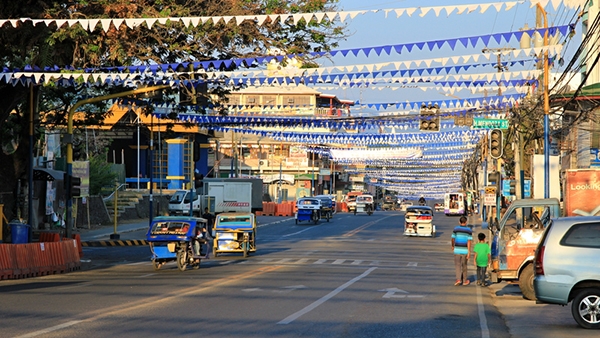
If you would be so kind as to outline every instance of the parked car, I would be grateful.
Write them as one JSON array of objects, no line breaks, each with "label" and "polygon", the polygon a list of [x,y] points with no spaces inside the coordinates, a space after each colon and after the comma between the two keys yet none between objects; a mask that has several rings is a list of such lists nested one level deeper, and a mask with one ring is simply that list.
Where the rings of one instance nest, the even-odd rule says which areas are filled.
[{"label": "parked car", "polygon": [[566,305],[571,302],[571,312],[574,319],[581,327],[589,329],[600,329],[600,267],[598,263],[600,255],[600,217],[595,216],[567,217],[551,219],[541,219],[547,225],[535,252],[535,276],[533,282],[536,297],[539,303],[544,303]]}]

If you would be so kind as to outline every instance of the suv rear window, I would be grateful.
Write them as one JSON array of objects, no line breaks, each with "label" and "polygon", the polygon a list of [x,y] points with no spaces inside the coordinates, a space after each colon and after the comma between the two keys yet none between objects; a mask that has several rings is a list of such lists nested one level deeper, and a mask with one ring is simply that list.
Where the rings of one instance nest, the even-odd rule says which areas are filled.
[{"label": "suv rear window", "polygon": [[568,246],[580,247],[595,248],[600,248],[600,223],[584,223],[582,224],[576,224],[571,227],[564,236],[561,241],[561,245]]}]

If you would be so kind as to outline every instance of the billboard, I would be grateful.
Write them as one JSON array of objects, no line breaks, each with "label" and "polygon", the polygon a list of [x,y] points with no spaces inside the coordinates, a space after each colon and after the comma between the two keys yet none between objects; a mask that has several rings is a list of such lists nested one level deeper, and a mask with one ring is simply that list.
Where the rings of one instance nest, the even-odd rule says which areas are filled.
[{"label": "billboard", "polygon": [[565,192],[564,207],[566,216],[595,216],[599,214],[600,210],[600,199],[597,198],[600,196],[600,169],[574,169],[565,171]]}]

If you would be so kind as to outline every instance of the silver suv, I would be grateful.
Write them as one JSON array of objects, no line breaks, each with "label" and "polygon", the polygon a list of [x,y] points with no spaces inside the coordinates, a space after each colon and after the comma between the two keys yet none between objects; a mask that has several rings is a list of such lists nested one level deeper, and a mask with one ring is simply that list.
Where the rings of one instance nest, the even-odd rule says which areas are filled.
[{"label": "silver suv", "polygon": [[600,217],[564,217],[550,220],[542,220],[548,223],[536,250],[535,257],[535,277],[533,283],[538,303],[545,303],[565,305],[572,301],[571,310],[574,319],[581,327],[589,329],[600,329]]}]

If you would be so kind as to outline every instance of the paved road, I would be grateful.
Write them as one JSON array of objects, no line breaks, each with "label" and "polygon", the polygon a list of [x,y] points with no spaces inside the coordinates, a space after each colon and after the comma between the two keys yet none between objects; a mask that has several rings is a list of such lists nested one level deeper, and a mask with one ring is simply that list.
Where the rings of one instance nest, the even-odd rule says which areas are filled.
[{"label": "paved road", "polygon": [[[258,232],[258,252],[247,259],[234,255],[225,255],[205,261],[200,269],[180,272],[172,262],[156,272],[151,267],[148,248],[143,246],[84,248],[84,259],[90,260],[82,272],[16,281],[8,281],[0,283],[0,308],[3,336],[52,337],[108,336],[184,336],[231,337],[243,335],[253,337],[273,336],[278,337],[318,336],[345,337],[589,337],[598,332],[579,330],[565,308],[535,304],[521,298],[517,287],[504,284],[481,288],[474,285],[455,287],[449,234],[458,219],[436,215],[437,238],[406,238],[401,236],[402,214],[393,212],[381,212],[372,216],[340,214],[331,222],[317,225],[295,225],[291,219],[261,217]],[[143,237],[145,230],[124,231],[122,235]],[[99,236],[90,231],[85,236]]]}]

